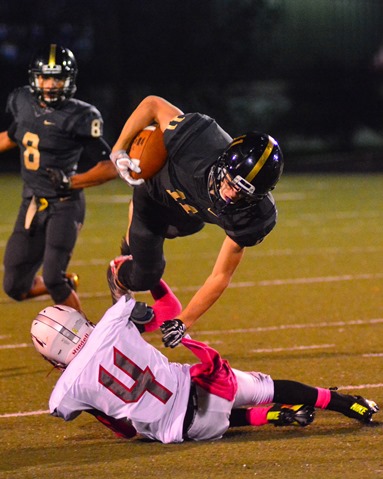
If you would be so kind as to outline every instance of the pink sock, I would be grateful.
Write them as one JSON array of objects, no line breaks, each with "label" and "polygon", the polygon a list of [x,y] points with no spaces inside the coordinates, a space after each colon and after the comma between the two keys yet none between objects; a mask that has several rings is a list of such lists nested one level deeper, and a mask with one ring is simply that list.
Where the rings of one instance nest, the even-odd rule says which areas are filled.
[{"label": "pink sock", "polygon": [[150,332],[159,328],[164,321],[176,318],[182,310],[182,305],[165,281],[161,279],[159,285],[154,289],[150,291],[155,301],[152,307],[155,314],[153,319],[149,323],[145,325],[145,331]]},{"label": "pink sock", "polygon": [[268,411],[270,410],[272,406],[267,406],[269,407],[259,407],[251,408],[247,409],[246,414],[246,418],[249,424],[253,426],[260,426],[264,425],[268,423],[267,416]]},{"label": "pink sock", "polygon": [[316,399],[315,407],[319,408],[326,409],[331,399],[331,391],[328,389],[321,388],[317,388],[318,394],[317,401]]}]

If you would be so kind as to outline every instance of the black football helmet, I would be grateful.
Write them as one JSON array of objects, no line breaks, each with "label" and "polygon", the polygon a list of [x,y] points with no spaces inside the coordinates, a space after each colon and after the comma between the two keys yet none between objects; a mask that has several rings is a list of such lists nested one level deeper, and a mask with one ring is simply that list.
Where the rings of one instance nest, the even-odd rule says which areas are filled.
[{"label": "black football helmet", "polygon": [[[70,50],[61,46],[55,44],[51,44],[46,48],[36,53],[32,59],[28,70],[30,87],[32,92],[37,99],[54,107],[61,102],[73,97],[76,91],[76,77],[78,72],[77,63],[73,54]],[[63,88],[50,90],[48,95],[39,87],[38,76],[53,77],[63,80],[64,84]]]},{"label": "black football helmet", "polygon": [[[274,188],[282,173],[284,164],[283,154],[276,140],[267,134],[258,132],[249,132],[234,139],[228,146],[211,169],[209,174],[208,185],[210,197],[216,210],[220,215],[231,212],[250,208],[260,201]],[[221,196],[220,192],[223,180],[240,193],[236,201],[225,201]]]}]

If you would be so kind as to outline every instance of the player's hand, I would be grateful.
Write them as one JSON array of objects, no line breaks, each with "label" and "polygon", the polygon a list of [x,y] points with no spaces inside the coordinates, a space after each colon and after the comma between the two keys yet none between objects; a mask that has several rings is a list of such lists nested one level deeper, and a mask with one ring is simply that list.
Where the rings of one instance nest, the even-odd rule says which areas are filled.
[{"label": "player's hand", "polygon": [[163,335],[162,337],[162,341],[166,347],[174,348],[180,343],[186,331],[186,327],[184,323],[179,319],[174,319],[172,320],[168,320],[163,323],[160,327],[161,331]]},{"label": "player's hand", "polygon": [[118,150],[110,154],[110,158],[115,166],[120,177],[125,181],[131,186],[136,186],[142,184],[144,181],[144,179],[135,179],[131,176],[130,172],[140,173],[141,169],[139,166],[139,160],[131,159],[125,150]]},{"label": "player's hand", "polygon": [[70,177],[67,176],[64,172],[64,171],[58,168],[46,168],[46,170],[52,183],[54,187],[57,192],[66,192],[70,190],[71,188],[71,182]]}]

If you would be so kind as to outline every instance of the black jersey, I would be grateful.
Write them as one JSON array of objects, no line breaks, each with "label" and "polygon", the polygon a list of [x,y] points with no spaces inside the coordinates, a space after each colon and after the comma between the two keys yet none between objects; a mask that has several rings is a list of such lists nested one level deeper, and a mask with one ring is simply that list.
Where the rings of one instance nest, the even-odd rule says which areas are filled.
[{"label": "black jersey", "polygon": [[208,189],[208,176],[211,168],[228,145],[233,139],[211,118],[198,112],[179,116],[172,121],[164,133],[164,140],[168,153],[168,160],[164,168],[154,177],[146,182],[146,187],[151,197],[173,209],[177,203],[179,208],[183,208],[186,214],[197,217],[204,222],[216,224],[225,230],[226,234],[241,246],[252,246],[260,241],[272,230],[276,223],[277,213],[273,197],[270,193],[262,200],[248,210],[242,210],[220,215],[214,208]]},{"label": "black jersey", "polygon": [[21,173],[24,183],[23,197],[30,197],[34,195],[42,197],[53,197],[57,195],[47,173],[45,168],[60,168],[69,176],[75,174],[84,147],[83,142],[92,138],[98,138],[102,136],[103,130],[103,122],[100,112],[93,106],[77,99],[71,99],[54,108],[49,107],[43,108],[31,93],[29,87],[25,86],[14,90],[9,96],[6,109],[12,114],[14,122],[8,132],[11,139],[17,143],[20,149]]}]

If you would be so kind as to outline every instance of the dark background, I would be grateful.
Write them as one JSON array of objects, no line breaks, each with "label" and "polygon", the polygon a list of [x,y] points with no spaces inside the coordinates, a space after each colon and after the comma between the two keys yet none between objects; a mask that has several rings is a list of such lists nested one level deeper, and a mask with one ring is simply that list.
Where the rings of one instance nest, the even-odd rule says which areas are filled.
[{"label": "dark background", "polygon": [[[77,97],[96,105],[104,116],[106,140],[113,145],[128,115],[145,95],[152,94],[163,96],[185,111],[200,111],[213,117],[233,136],[252,129],[266,131],[278,139],[285,153],[287,171],[383,171],[383,0],[64,0],[3,0],[0,4],[0,131],[6,130],[11,120],[5,113],[6,96],[16,87],[27,83],[28,62],[36,47],[54,42],[69,48],[75,53],[79,68]],[[18,170],[18,156],[15,150],[0,157],[0,171]]]}]

